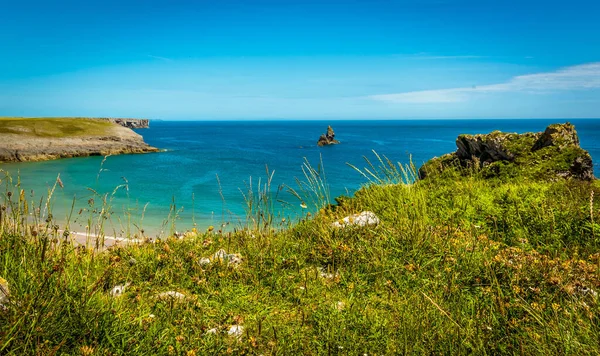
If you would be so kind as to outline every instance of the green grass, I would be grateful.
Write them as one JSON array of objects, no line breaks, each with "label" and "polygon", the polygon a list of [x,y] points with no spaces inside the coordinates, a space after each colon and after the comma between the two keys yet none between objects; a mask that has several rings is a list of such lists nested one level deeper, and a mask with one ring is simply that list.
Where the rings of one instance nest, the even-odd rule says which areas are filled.
[{"label": "green grass", "polygon": [[31,137],[56,138],[90,136],[102,136],[110,133],[114,125],[109,122],[98,120],[79,118],[0,118],[0,134],[16,134]]},{"label": "green grass", "polygon": [[[0,354],[82,354],[115,355],[144,354],[200,355],[207,354],[379,354],[600,354],[600,312],[596,292],[600,291],[599,213],[599,182],[482,179],[479,175],[431,178],[411,184],[416,171],[379,157],[379,162],[357,170],[372,181],[352,197],[338,198],[336,205],[326,205],[324,181],[317,170],[307,167],[309,183],[297,192],[313,193],[322,206],[318,212],[284,229],[275,227],[277,219],[264,217],[272,212],[270,179],[258,183],[255,195],[246,194],[249,219],[248,227],[231,233],[192,230],[182,239],[169,238],[159,242],[113,248],[103,252],[58,243],[63,237],[53,229],[52,218],[37,227],[23,223],[24,208],[32,203],[11,184],[7,184],[0,222],[0,276],[7,280],[12,295],[5,311],[0,311]],[[331,224],[349,214],[368,210],[375,212],[382,222],[377,226],[334,229]],[[234,265],[217,259],[206,265],[198,262],[221,249],[242,255],[242,262]],[[174,290],[187,296],[182,300],[156,298],[158,293]],[[114,285],[131,283],[119,298],[109,295]],[[233,324],[245,327],[239,339],[226,333]]]}]

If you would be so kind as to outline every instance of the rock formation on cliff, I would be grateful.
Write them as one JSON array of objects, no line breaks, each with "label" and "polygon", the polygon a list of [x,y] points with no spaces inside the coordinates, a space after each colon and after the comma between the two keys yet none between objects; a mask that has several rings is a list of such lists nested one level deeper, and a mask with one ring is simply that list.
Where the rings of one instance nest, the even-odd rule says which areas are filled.
[{"label": "rock formation on cliff", "polygon": [[149,120],[147,119],[137,119],[117,118],[100,118],[97,120],[105,120],[122,126],[130,129],[134,129],[149,128]]},{"label": "rock formation on cliff", "polygon": [[60,118],[62,119],[0,119],[0,162],[40,161],[72,157],[99,155],[110,155],[135,153],[158,152],[157,148],[152,147],[145,143],[142,136],[123,126],[106,120]]},{"label": "rock formation on cliff", "polygon": [[453,169],[462,173],[475,171],[488,178],[492,177],[507,178],[522,176],[545,179],[572,178],[583,180],[594,180],[592,159],[588,152],[580,147],[578,136],[573,125],[569,123],[564,124],[555,124],[548,126],[544,132],[519,134],[496,131],[489,134],[467,135],[460,135],[456,141],[457,148],[456,152],[432,159],[423,165],[419,170],[419,175],[422,179],[428,176],[441,174]]},{"label": "rock formation on cliff", "polygon": [[318,146],[323,146],[337,144],[341,143],[339,141],[335,139],[335,134],[331,126],[328,126],[326,134],[322,134],[319,139],[317,143]]}]

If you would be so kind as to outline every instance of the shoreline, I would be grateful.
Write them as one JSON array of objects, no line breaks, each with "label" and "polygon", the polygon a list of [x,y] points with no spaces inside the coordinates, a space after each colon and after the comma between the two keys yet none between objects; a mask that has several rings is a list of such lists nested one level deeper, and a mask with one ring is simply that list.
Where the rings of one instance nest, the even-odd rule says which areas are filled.
[{"label": "shoreline", "polygon": [[159,152],[159,149],[151,146],[146,143],[141,135],[133,131],[132,128],[144,128],[148,125],[147,120],[135,121],[128,119],[38,118],[25,119],[21,118],[0,118],[0,139],[3,143],[0,149],[0,162],[23,162],[55,160],[61,158],[96,156]]}]

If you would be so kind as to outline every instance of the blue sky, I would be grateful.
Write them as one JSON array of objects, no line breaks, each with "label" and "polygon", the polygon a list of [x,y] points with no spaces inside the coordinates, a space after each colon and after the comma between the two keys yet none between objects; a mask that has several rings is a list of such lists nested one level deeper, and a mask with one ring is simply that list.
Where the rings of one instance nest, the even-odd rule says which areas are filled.
[{"label": "blue sky", "polygon": [[160,119],[378,119],[437,118],[563,118],[600,117],[600,1],[460,0],[282,1],[223,0],[213,1],[58,1],[0,0],[0,116],[73,116],[144,117]]}]

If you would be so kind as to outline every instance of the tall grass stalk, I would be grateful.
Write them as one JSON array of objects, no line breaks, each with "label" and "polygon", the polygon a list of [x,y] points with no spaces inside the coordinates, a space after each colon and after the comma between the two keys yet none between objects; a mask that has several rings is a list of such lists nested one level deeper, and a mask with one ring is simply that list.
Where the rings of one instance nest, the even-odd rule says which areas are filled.
[{"label": "tall grass stalk", "polygon": [[367,156],[363,156],[368,166],[361,169],[347,162],[347,164],[368,180],[370,184],[382,185],[389,184],[402,184],[409,185],[414,183],[418,179],[418,175],[416,167],[413,162],[411,156],[408,164],[394,163],[385,156],[380,156],[374,149],[373,152],[377,160],[374,164]]},{"label": "tall grass stalk", "polygon": [[293,187],[287,186],[287,191],[299,200],[302,208],[315,212],[331,204],[330,187],[328,183],[322,156],[321,154],[317,168],[313,167],[309,160],[305,157],[301,167],[303,175],[303,179],[296,177],[295,179],[297,188],[295,190]]}]

